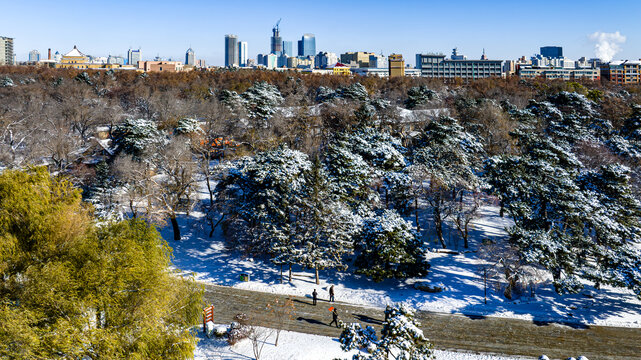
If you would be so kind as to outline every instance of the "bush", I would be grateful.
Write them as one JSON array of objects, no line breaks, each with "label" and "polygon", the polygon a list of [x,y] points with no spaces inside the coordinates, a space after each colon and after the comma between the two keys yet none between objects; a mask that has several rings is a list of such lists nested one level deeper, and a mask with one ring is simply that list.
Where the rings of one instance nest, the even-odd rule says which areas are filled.
[{"label": "bush", "polygon": [[244,339],[248,338],[251,332],[251,328],[249,325],[249,317],[243,313],[238,313],[234,318],[235,321],[231,323],[228,333],[228,344],[233,345]]}]

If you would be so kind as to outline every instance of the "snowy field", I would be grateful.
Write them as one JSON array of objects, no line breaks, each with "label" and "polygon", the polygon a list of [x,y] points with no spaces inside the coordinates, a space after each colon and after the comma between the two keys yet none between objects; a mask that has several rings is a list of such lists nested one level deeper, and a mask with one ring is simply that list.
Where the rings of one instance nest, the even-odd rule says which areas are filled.
[{"label": "snowy field", "polygon": [[[432,267],[426,277],[403,280],[389,279],[377,284],[363,276],[354,274],[353,267],[344,272],[332,270],[320,271],[321,281],[320,286],[315,284],[313,271],[295,267],[292,283],[287,282],[287,273],[285,268],[285,283],[281,284],[279,269],[266,259],[248,258],[233,249],[227,249],[219,225],[212,239],[208,237],[209,228],[195,211],[188,217],[179,218],[183,241],[177,242],[173,239],[170,225],[161,230],[163,236],[174,250],[174,264],[181,270],[194,273],[197,280],[208,283],[266,292],[311,297],[312,290],[317,289],[320,299],[327,299],[329,286],[335,285],[336,301],[368,306],[383,307],[394,302],[404,302],[420,310],[473,315],[505,317],[544,321],[632,327],[641,327],[641,303],[630,290],[605,287],[598,291],[589,285],[579,294],[559,296],[549,281],[537,285],[535,298],[526,297],[516,301],[510,301],[499,292],[489,288],[487,304],[484,303],[484,288],[479,269],[480,262],[474,252],[455,254],[429,252],[427,256]],[[498,217],[498,207],[487,206],[482,208],[482,216],[475,222],[471,233],[470,249],[474,250],[481,239],[505,237],[504,227],[511,225],[509,219]],[[418,281],[444,286],[446,290],[440,293],[428,293],[414,289],[413,284]],[[463,250],[462,244],[457,244],[456,236],[446,229],[448,248]],[[250,274],[250,282],[241,282],[239,276],[244,273]],[[428,248],[438,248],[437,244],[425,240]],[[202,188],[201,198],[207,198],[206,190]]]},{"label": "snowy field", "polygon": [[[281,331],[278,347],[274,346],[275,335],[270,336],[265,342],[260,359],[265,360],[316,360],[349,359],[355,352],[343,352],[337,339],[323,336],[304,334],[286,331]],[[232,346],[228,345],[225,339],[207,338],[202,336],[202,332],[199,332],[200,336],[198,345],[194,355],[194,360],[247,360],[255,358],[252,348],[252,343],[246,339]],[[443,351],[435,350],[436,360],[507,360],[530,359],[523,357],[512,357]]]}]

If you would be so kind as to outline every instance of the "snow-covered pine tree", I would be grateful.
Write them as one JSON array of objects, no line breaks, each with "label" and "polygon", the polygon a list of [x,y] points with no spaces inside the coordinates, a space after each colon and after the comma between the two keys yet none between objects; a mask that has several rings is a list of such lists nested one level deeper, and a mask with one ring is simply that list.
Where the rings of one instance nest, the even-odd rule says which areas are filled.
[{"label": "snow-covered pine tree", "polygon": [[375,216],[364,219],[361,231],[354,239],[354,244],[356,255],[355,265],[359,268],[356,272],[371,277],[374,281],[379,282],[387,278],[405,278],[426,275],[429,265],[425,260],[425,254],[421,243],[411,223],[405,220],[394,210],[379,211]]},{"label": "snow-covered pine tree", "polygon": [[626,167],[619,165],[603,166],[599,171],[592,171],[582,174],[578,180],[580,186],[586,197],[590,197],[593,210],[586,216],[585,223],[586,233],[590,235],[591,243],[589,248],[580,249],[585,261],[580,261],[582,276],[594,282],[598,288],[600,284],[605,284],[632,289],[641,298],[641,252],[639,248],[641,241],[641,203],[632,193],[630,185],[630,170]]},{"label": "snow-covered pine tree", "polygon": [[277,87],[266,82],[262,81],[256,83],[245,91],[241,96],[243,100],[244,105],[248,112],[250,118],[256,121],[259,127],[266,127],[266,120],[270,118],[274,114],[276,106],[282,103],[283,99],[281,94]]},{"label": "snow-covered pine tree", "polygon": [[[342,350],[347,352],[353,350],[365,349],[375,351],[378,341],[374,328],[370,326],[364,328],[358,323],[349,323],[351,324],[346,324],[339,338]],[[363,357],[359,354],[353,357],[353,360],[362,359],[367,359],[367,357]]]},{"label": "snow-covered pine tree", "polygon": [[117,149],[138,158],[142,157],[147,149],[153,145],[158,145],[166,142],[167,138],[157,127],[153,121],[144,119],[127,119],[121,124],[116,126],[112,132],[113,142]]},{"label": "snow-covered pine tree", "polygon": [[424,191],[425,198],[428,202],[432,211],[437,237],[444,249],[446,245],[443,236],[442,223],[455,212],[456,201],[461,201],[462,191],[477,189],[479,181],[476,172],[478,158],[482,152],[482,146],[473,135],[469,133],[460,125],[456,119],[449,117],[441,117],[440,119],[430,122],[423,131],[414,148],[411,169],[411,173],[423,191],[423,181],[429,181],[429,188]]},{"label": "snow-covered pine tree", "polygon": [[215,188],[217,207],[226,215],[225,224],[225,233],[246,251],[258,253],[271,253],[276,264],[295,264],[297,252],[291,228],[301,202],[302,193],[306,185],[305,175],[311,168],[311,163],[306,155],[298,151],[292,150],[284,145],[273,150],[256,154],[254,158],[246,157],[226,164],[220,171],[220,181]]},{"label": "snow-covered pine tree", "polygon": [[574,270],[579,258],[575,249],[587,246],[582,231],[582,218],[591,211],[588,202],[575,182],[581,163],[571,152],[569,146],[555,144],[552,138],[535,133],[530,129],[514,131],[514,135],[521,149],[521,155],[496,157],[489,160],[486,167],[486,178],[492,189],[499,196],[502,205],[514,219],[515,226],[509,229],[512,243],[520,249],[521,255],[526,262],[538,263],[552,272],[556,288],[560,293],[577,291],[580,287]]},{"label": "snow-covered pine tree", "polygon": [[377,193],[374,192],[371,186],[373,181],[374,171],[361,155],[353,153],[348,138],[342,137],[331,143],[327,148],[325,156],[325,162],[328,174],[330,178],[335,185],[334,189],[340,200],[350,206],[354,213],[362,217],[369,216],[374,207],[380,200]]},{"label": "snow-covered pine tree", "polygon": [[199,133],[203,133],[199,120],[194,118],[181,118],[177,123],[175,130],[175,135],[189,135]]},{"label": "snow-covered pine tree", "polygon": [[316,283],[319,284],[319,270],[330,268],[344,269],[347,267],[342,257],[351,250],[352,246],[351,238],[357,227],[357,221],[348,207],[339,201],[332,184],[329,180],[321,162],[316,160],[311,170],[307,175],[306,185],[301,196],[301,202],[295,214],[296,219],[292,226],[293,242],[300,245],[295,262],[305,267],[315,270]]},{"label": "snow-covered pine tree", "polygon": [[360,352],[352,356],[352,360],[430,360],[434,358],[432,345],[424,335],[415,318],[414,310],[403,304],[399,304],[385,310],[386,319],[381,332],[381,337],[378,341],[372,327],[363,328],[357,323],[346,325],[339,339],[342,351],[350,351],[356,349],[366,349],[367,354]]},{"label": "snow-covered pine tree", "polygon": [[388,359],[388,354],[393,355],[394,359],[421,360],[429,360],[434,358],[433,353],[433,347],[425,337],[422,330],[419,328],[420,324],[415,318],[414,310],[404,304],[399,304],[386,310],[386,316],[388,320],[385,322],[381,331],[381,338],[374,356],[375,359]]},{"label": "snow-covered pine tree", "polygon": [[641,105],[634,105],[632,108],[632,114],[624,123],[618,134],[613,136],[609,144],[612,149],[617,153],[637,161],[641,160]]},{"label": "snow-covered pine tree", "polygon": [[410,88],[407,93],[408,98],[405,101],[405,105],[407,109],[413,109],[430,101],[434,99],[438,98],[438,94],[424,85],[419,86]]}]

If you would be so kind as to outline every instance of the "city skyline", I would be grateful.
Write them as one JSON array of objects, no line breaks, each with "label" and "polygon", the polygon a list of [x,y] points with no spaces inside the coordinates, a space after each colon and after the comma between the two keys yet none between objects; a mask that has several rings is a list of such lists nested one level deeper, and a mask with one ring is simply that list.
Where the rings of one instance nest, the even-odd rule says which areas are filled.
[{"label": "city skyline", "polygon": [[[119,55],[126,57],[129,48],[142,50],[145,60],[157,56],[181,60],[189,46],[194,49],[197,59],[203,59],[213,65],[224,65],[224,48],[221,40],[225,34],[235,34],[249,45],[249,59],[269,52],[272,29],[280,17],[280,35],[284,41],[296,41],[308,32],[316,35],[316,52],[327,51],[339,54],[348,51],[364,51],[387,54],[400,53],[413,65],[414,54],[432,52],[448,54],[454,46],[471,59],[480,58],[484,47],[489,59],[515,59],[521,56],[531,57],[542,46],[562,46],[567,57],[575,60],[582,56],[595,57],[594,44],[589,35],[598,32],[613,33],[618,32],[627,38],[613,59],[638,60],[641,56],[641,44],[636,17],[641,9],[641,2],[621,1],[607,6],[616,17],[605,16],[595,1],[585,1],[579,4],[555,4],[552,12],[549,7],[502,1],[487,5],[465,0],[454,5],[431,2],[407,1],[393,3],[354,1],[337,8],[330,6],[309,6],[287,0],[275,7],[249,0],[241,6],[230,4],[213,4],[202,1],[187,1],[177,8],[169,1],[139,1],[133,4],[115,0],[109,8],[100,7],[101,20],[96,18],[98,6],[74,1],[63,1],[54,8],[47,7],[45,2],[37,0],[27,4],[16,2],[3,5],[5,15],[0,27],[0,35],[14,38],[14,51],[18,60],[26,60],[30,51],[36,50],[45,55],[48,48],[65,54],[76,45],[85,53],[97,56]],[[180,32],[182,23],[191,23],[194,31]],[[242,11],[243,21],[239,23],[237,17],[225,15]],[[413,11],[391,11],[409,7]]]}]

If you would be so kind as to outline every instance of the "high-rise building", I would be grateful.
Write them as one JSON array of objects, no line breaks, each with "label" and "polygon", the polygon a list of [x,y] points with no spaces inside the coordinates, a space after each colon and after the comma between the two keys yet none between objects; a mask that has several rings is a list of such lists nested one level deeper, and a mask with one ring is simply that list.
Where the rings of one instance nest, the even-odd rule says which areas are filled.
[{"label": "high-rise building", "polygon": [[316,52],[315,39],[315,34],[303,34],[302,39],[298,41],[298,56],[315,56]]},{"label": "high-rise building", "polygon": [[395,77],[405,77],[405,62],[401,54],[392,54],[388,57],[389,75],[390,78]]},{"label": "high-rise building", "polygon": [[0,36],[0,65],[14,65],[13,41],[15,39],[7,37]]},{"label": "high-rise building", "polygon": [[33,50],[29,52],[29,62],[36,62],[40,61],[40,55],[39,51],[35,50]]},{"label": "high-rise building", "polygon": [[141,50],[139,49],[135,50],[133,49],[129,49],[128,52],[128,62],[127,60],[128,65],[132,65],[137,66],[139,61],[142,61],[141,54]]},{"label": "high-rise building", "polygon": [[242,41],[238,43],[239,64],[239,65],[243,67],[247,66],[248,54],[248,44],[249,43]]},{"label": "high-rise building", "polygon": [[238,36],[234,35],[225,35],[225,67],[239,66]]},{"label": "high-rise building", "polygon": [[294,56],[293,50],[293,46],[292,41],[283,41],[283,54],[284,54],[291,57],[292,56]]},{"label": "high-rise building", "polygon": [[283,49],[283,41],[280,35],[279,26],[280,20],[279,20],[272,30],[272,34],[270,48],[270,53],[274,54],[279,55],[282,53]]},{"label": "high-rise building", "polygon": [[184,64],[194,66],[195,64],[195,54],[192,48],[189,48],[186,52]]},{"label": "high-rise building", "polygon": [[554,59],[558,59],[563,58],[563,48],[558,46],[546,46],[540,48],[540,54],[545,58]]}]

